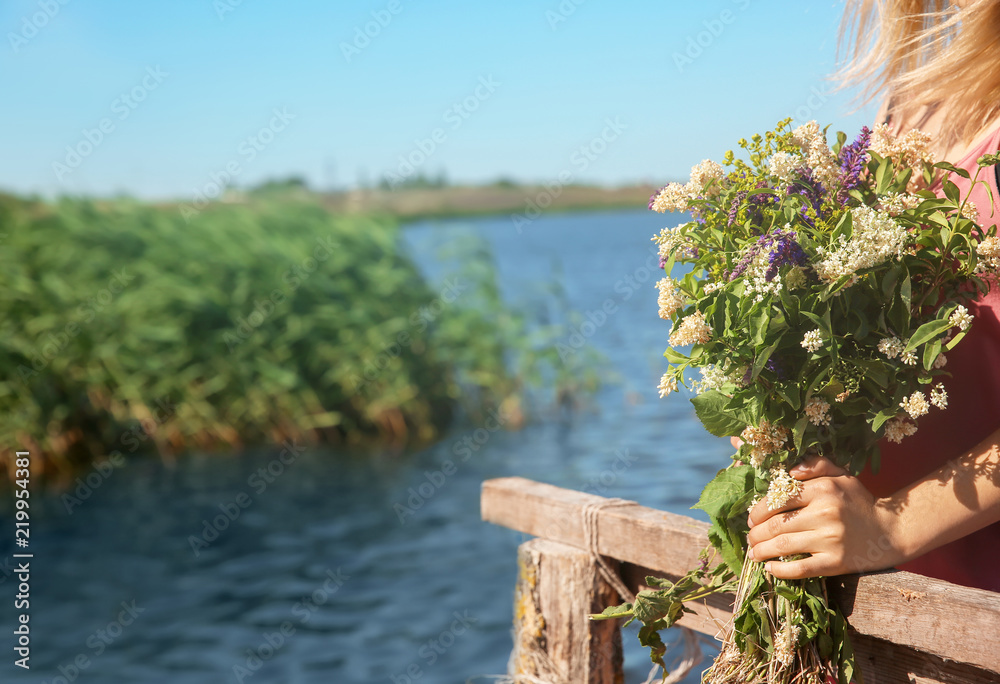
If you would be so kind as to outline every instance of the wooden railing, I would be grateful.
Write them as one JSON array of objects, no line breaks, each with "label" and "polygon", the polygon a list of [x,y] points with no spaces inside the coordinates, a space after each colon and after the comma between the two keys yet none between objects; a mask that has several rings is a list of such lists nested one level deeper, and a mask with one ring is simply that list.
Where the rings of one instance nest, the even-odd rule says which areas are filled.
[{"label": "wooden railing", "polygon": [[[483,484],[481,506],[483,520],[538,537],[519,547],[519,574],[515,595],[515,641],[510,673],[515,682],[545,682],[553,684],[620,684],[623,680],[620,626],[613,621],[590,622],[586,616],[621,602],[616,591],[603,578],[589,548],[596,544],[596,552],[610,560],[632,593],[643,589],[646,575],[677,578],[698,563],[698,554],[707,544],[706,523],[634,504],[595,509],[604,498],[519,478],[490,479]],[[829,578],[830,597],[848,618],[858,663],[866,684],[1000,684],[1000,594],[969,588],[900,571],[885,572]],[[731,598],[717,596],[693,607],[696,613],[684,616],[678,624],[714,637],[731,614]],[[589,530],[584,521],[585,510],[594,515]]]}]

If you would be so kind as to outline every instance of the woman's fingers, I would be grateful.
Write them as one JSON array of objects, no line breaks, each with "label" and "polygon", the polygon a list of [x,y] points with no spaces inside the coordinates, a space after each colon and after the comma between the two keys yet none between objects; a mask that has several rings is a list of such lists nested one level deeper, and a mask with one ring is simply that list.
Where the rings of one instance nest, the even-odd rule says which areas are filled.
[{"label": "woman's fingers", "polygon": [[820,517],[809,508],[802,508],[781,513],[771,517],[763,523],[755,526],[749,531],[747,538],[750,545],[756,545],[784,534],[814,530],[821,521]]},{"label": "woman's fingers", "polygon": [[760,562],[785,556],[789,556],[802,553],[811,553],[817,551],[816,541],[816,535],[810,531],[783,534],[752,546],[749,551],[751,559]]},{"label": "woman's fingers", "polygon": [[731,443],[733,448],[738,450],[742,445],[744,443],[743,440],[735,436],[731,436]]},{"label": "woman's fingers", "polygon": [[804,559],[784,562],[776,560],[769,561],[765,565],[765,571],[777,578],[787,580],[797,580],[820,576],[829,576],[840,574],[832,563],[821,554],[808,557]]},{"label": "woman's fingers", "polygon": [[794,467],[789,472],[792,477],[801,481],[813,479],[820,477],[835,477],[849,475],[848,471],[838,466],[828,459],[821,456],[810,456]]},{"label": "woman's fingers", "polygon": [[766,497],[750,509],[748,521],[748,526],[752,528],[763,523],[775,515],[804,507],[817,498],[834,494],[838,490],[831,478],[819,478],[802,482],[802,489],[800,493],[792,497],[782,506],[773,510],[768,507],[768,502]]}]

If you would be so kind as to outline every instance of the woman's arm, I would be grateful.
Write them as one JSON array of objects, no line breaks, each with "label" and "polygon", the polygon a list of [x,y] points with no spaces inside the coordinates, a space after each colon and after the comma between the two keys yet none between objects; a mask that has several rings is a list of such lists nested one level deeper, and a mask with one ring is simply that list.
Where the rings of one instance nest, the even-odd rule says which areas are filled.
[{"label": "woman's arm", "polygon": [[912,559],[1000,520],[1000,433],[999,429],[969,452],[889,497],[876,499],[860,481],[825,458],[813,457],[791,471],[792,476],[804,482],[802,492],[783,507],[771,512],[763,500],[751,509],[749,540],[752,558],[761,561],[802,553],[812,554],[807,558],[786,562],[769,562],[766,569],[777,578],[794,579],[823,575],[828,576],[887,568]]}]

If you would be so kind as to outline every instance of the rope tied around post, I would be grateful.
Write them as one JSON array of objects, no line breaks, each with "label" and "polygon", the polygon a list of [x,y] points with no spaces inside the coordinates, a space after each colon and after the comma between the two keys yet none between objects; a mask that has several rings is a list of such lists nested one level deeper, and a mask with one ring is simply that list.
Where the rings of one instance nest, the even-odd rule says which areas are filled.
[{"label": "rope tied around post", "polygon": [[[587,504],[582,508],[582,518],[585,544],[590,555],[594,560],[601,575],[609,585],[615,589],[623,600],[634,604],[636,597],[625,584],[620,574],[613,569],[606,558],[599,551],[599,514],[603,509],[638,504],[634,501],[617,498],[611,498]],[[699,645],[700,637],[687,627],[675,625],[680,630],[683,643],[682,655],[670,673],[662,680],[661,684],[676,684],[689,674],[702,660],[703,656]],[[654,665],[647,678],[645,684],[650,684],[655,681],[659,665]]]}]

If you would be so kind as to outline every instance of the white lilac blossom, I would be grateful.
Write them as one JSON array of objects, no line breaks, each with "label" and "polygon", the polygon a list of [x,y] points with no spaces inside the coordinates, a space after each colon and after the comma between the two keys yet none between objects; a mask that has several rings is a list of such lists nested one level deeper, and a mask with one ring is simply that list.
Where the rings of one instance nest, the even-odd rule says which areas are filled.
[{"label": "white lilac blossom", "polygon": [[781,449],[790,436],[789,430],[779,425],[773,424],[766,420],[761,422],[759,427],[749,426],[742,431],[740,438],[751,446],[750,461],[754,467],[761,467],[765,458]]},{"label": "white lilac blossom", "polygon": [[965,306],[959,305],[951,315],[949,318],[949,322],[953,327],[957,327],[963,332],[968,330],[973,321],[973,317]]},{"label": "white lilac blossom", "polygon": [[802,490],[802,483],[794,478],[784,469],[780,467],[770,469],[770,478],[766,499],[769,510],[775,510],[780,508],[787,504],[790,499],[799,494]]},{"label": "white lilac blossom", "polygon": [[823,342],[820,329],[816,329],[805,333],[801,342],[801,346],[811,352],[816,352],[823,347]]},{"label": "white lilac blossom", "polygon": [[689,201],[693,196],[689,191],[688,187],[679,183],[669,183],[660,190],[650,199],[649,208],[654,211],[662,213],[687,210]]},{"label": "white lilac blossom", "polygon": [[907,210],[915,208],[923,201],[920,197],[906,193],[896,193],[892,192],[878,198],[882,209],[893,216],[898,216]]},{"label": "white lilac blossom", "polygon": [[943,384],[939,383],[931,390],[930,399],[931,404],[940,409],[946,409],[948,404],[948,396]]},{"label": "white lilac blossom", "polygon": [[849,239],[841,234],[830,248],[819,248],[817,252],[820,260],[815,266],[816,271],[821,280],[827,283],[833,283],[845,275],[855,276],[859,271],[876,266],[893,257],[898,258],[902,256],[903,250],[909,240],[909,233],[905,227],[895,222],[887,212],[875,210],[863,204],[851,210],[853,222],[853,232]]},{"label": "white lilac blossom", "polygon": [[901,356],[901,360],[904,364],[912,366],[917,364],[917,357],[914,351],[910,350],[911,351],[904,351]]},{"label": "white lilac blossom", "polygon": [[979,274],[997,274],[1000,270],[1000,239],[995,236],[989,236],[981,241],[976,247],[976,251],[979,258],[975,271]]},{"label": "white lilac blossom", "polygon": [[665,373],[661,378],[658,388],[660,398],[664,398],[673,392],[677,392],[677,380],[671,373]]},{"label": "white lilac blossom", "polygon": [[711,160],[707,159],[692,167],[688,189],[695,194],[704,194],[711,197],[717,195],[721,189],[720,184],[724,174],[721,165]]},{"label": "white lilac blossom", "polygon": [[690,238],[682,232],[683,225],[672,228],[665,228],[661,230],[659,234],[653,237],[652,241],[658,245],[661,262],[668,260],[677,252],[679,256],[688,257],[694,255],[694,245]]},{"label": "white lilac blossom", "polygon": [[901,355],[905,348],[905,344],[898,338],[894,336],[892,337],[882,339],[878,344],[878,350],[888,358],[893,359]]},{"label": "white lilac blossom", "polygon": [[900,407],[903,408],[910,417],[915,420],[920,417],[927,414],[930,406],[924,393],[920,391],[916,391],[906,398],[900,403]]},{"label": "white lilac blossom", "polygon": [[966,200],[962,206],[960,212],[961,216],[974,222],[978,223],[979,217],[978,207],[970,200]]},{"label": "white lilac blossom", "polygon": [[834,187],[838,179],[839,170],[836,158],[827,144],[825,134],[815,121],[811,121],[796,128],[792,133],[793,142],[801,148],[806,159],[807,166],[811,169],[813,174],[822,184],[828,188]]},{"label": "white lilac blossom", "polygon": [[698,395],[707,391],[720,389],[727,384],[733,384],[735,381],[726,368],[721,368],[713,364],[698,368],[703,379],[692,382],[692,388]]},{"label": "white lilac blossom", "polygon": [[801,156],[792,154],[787,152],[775,152],[769,161],[769,171],[771,175],[775,176],[785,183],[792,182],[796,169],[804,165],[805,161]]},{"label": "white lilac blossom", "polygon": [[886,437],[890,442],[896,443],[900,443],[904,438],[915,434],[918,427],[904,416],[897,416],[887,421],[885,425]]},{"label": "white lilac blossom", "polygon": [[685,346],[691,344],[704,344],[711,339],[711,329],[705,321],[704,314],[698,310],[676,323],[669,339],[670,345],[674,347]]},{"label": "white lilac blossom", "polygon": [[895,136],[888,124],[878,124],[872,129],[871,144],[871,150],[883,157],[889,157],[901,165],[910,168],[913,172],[907,187],[907,192],[915,192],[920,185],[924,163],[934,164],[934,160],[929,151],[931,136],[914,128],[901,136]]},{"label": "white lilac blossom", "polygon": [[670,278],[662,278],[655,284],[659,291],[658,300],[660,319],[669,320],[675,312],[686,305],[686,299],[678,287],[676,281]]},{"label": "white lilac blossom", "polygon": [[820,397],[812,397],[807,403],[804,410],[809,420],[813,425],[820,426],[829,426],[831,419],[829,414],[830,404],[824,399]]},{"label": "white lilac blossom", "polygon": [[714,197],[720,192],[723,175],[723,169],[718,163],[706,159],[692,168],[689,182],[685,184],[677,183],[669,183],[651,197],[648,205],[649,209],[661,213],[677,211],[687,211],[690,207],[690,201],[702,196]]}]

